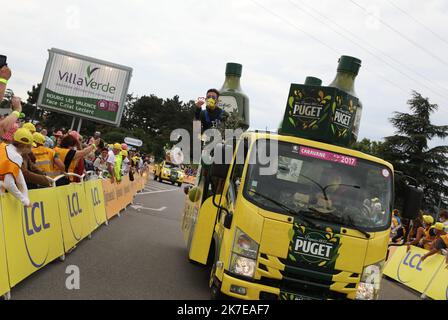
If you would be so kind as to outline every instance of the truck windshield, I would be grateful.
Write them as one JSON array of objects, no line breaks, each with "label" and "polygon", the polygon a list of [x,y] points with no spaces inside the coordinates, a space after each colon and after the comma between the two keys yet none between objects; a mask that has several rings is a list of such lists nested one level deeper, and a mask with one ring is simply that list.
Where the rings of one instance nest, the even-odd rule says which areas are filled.
[{"label": "truck windshield", "polygon": [[253,148],[249,164],[247,176],[244,186],[244,194],[245,198],[266,210],[277,212],[290,215],[291,213],[275,203],[280,203],[300,215],[372,232],[386,229],[390,226],[393,176],[391,170],[385,166],[366,160],[313,148],[283,142],[279,142],[278,149],[278,158],[274,159],[273,170],[266,175],[261,169],[270,166],[259,164],[257,154],[266,154],[265,143],[257,144],[257,148]]},{"label": "truck windshield", "polygon": [[177,165],[172,163],[167,162],[166,161],[164,167],[166,168],[175,169],[179,169],[181,168]]}]

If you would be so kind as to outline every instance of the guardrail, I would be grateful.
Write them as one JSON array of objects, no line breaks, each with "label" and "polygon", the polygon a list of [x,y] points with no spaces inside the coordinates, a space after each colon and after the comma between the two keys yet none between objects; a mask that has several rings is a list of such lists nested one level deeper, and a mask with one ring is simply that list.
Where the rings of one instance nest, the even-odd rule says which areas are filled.
[{"label": "guardrail", "polygon": [[[132,183],[127,176],[119,183],[112,184],[109,179],[97,177],[95,172],[89,172],[83,176],[71,173],[58,176],[52,179],[52,187],[30,190],[29,195],[31,207],[25,207],[9,193],[0,195],[0,295],[7,299],[11,297],[10,292],[12,288],[32,274],[56,259],[65,260],[65,256],[81,241],[86,238],[91,238],[92,233],[103,224],[107,225],[109,220],[132,203],[134,195],[143,189],[148,178],[148,171],[135,175]],[[61,186],[56,186],[57,181],[68,176],[80,178],[80,182]]]}]

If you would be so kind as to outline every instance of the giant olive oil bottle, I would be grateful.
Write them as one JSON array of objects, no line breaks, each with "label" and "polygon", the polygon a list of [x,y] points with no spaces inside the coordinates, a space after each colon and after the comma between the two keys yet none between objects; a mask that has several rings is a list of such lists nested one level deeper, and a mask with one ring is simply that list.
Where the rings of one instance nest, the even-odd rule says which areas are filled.
[{"label": "giant olive oil bottle", "polygon": [[240,84],[240,81],[242,73],[242,65],[237,63],[227,63],[226,66],[225,76],[225,80],[220,90],[219,105],[222,109],[230,114],[233,112],[236,112],[242,124],[242,129],[247,130],[250,124],[249,111],[249,98],[243,91]]},{"label": "giant olive oil bottle", "polygon": [[329,85],[329,87],[334,87],[339,89],[347,93],[357,99],[348,99],[348,109],[355,108],[355,115],[352,128],[350,143],[356,142],[358,137],[360,124],[362,113],[362,104],[357,95],[355,91],[355,80],[358,74],[361,64],[361,60],[354,57],[346,56],[341,56],[339,60],[336,77]]},{"label": "giant olive oil bottle", "polygon": [[362,108],[354,90],[354,82],[359,70],[361,62],[359,59],[346,56],[342,56],[339,60],[338,68],[336,78],[329,86],[325,86],[305,84],[291,84],[280,134],[292,135],[304,138],[342,146],[349,147],[356,141],[358,134]]}]

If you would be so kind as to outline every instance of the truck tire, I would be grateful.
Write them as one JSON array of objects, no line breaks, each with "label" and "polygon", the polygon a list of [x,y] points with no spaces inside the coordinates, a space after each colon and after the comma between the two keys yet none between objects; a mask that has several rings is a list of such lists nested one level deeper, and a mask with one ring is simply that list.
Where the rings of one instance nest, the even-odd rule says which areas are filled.
[{"label": "truck tire", "polygon": [[210,290],[210,296],[211,300],[224,300],[227,298],[226,297],[221,291],[219,286],[213,281],[216,268],[216,263],[214,263],[211,269],[210,276],[209,284]]},{"label": "truck tire", "polygon": [[183,183],[179,182],[178,185],[180,187],[183,185],[181,184]]},{"label": "truck tire", "polygon": [[157,176],[154,172],[154,180],[157,180]]}]

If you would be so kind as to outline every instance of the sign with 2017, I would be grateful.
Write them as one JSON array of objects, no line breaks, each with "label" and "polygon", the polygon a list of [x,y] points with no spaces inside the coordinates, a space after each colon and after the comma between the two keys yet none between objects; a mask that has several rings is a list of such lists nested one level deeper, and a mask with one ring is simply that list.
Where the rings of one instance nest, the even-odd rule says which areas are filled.
[{"label": "sign with 2017", "polygon": [[95,121],[119,126],[132,72],[131,68],[53,48],[49,50],[49,56],[38,100],[38,106],[55,111],[89,119]]}]

